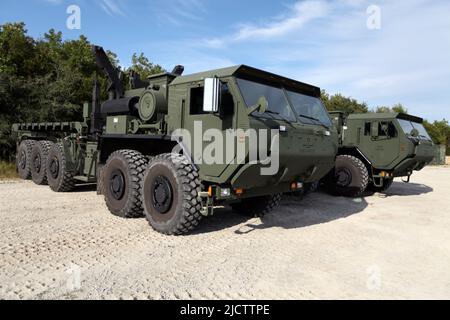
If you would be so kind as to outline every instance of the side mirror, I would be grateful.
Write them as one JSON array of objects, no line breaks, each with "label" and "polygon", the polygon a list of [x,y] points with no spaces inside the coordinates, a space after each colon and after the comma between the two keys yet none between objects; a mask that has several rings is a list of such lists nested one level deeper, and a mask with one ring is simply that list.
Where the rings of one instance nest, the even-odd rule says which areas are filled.
[{"label": "side mirror", "polygon": [[268,103],[267,99],[263,96],[261,96],[258,101],[257,104],[249,109],[248,114],[249,115],[253,114],[255,112],[261,113],[265,113],[268,109]]},{"label": "side mirror", "polygon": [[371,125],[371,134],[372,138],[378,138],[379,136],[379,126],[378,122],[372,122]]},{"label": "side mirror", "polygon": [[219,108],[220,98],[220,92],[221,88],[220,81],[218,78],[206,78],[204,81],[204,100],[203,111],[206,113],[214,113],[218,112]]}]

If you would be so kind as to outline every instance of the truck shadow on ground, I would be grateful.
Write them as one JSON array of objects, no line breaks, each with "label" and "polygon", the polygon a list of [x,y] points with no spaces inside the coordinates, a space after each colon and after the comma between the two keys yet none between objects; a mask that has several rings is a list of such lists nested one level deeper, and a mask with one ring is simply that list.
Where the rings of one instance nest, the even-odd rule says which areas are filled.
[{"label": "truck shadow on ground", "polygon": [[316,193],[303,198],[290,196],[286,196],[283,200],[279,208],[262,218],[254,218],[236,213],[230,209],[225,209],[218,211],[215,216],[204,220],[201,225],[195,233],[200,234],[215,232],[229,228],[239,226],[239,228],[233,232],[238,235],[245,235],[257,230],[261,230],[271,228],[279,228],[290,229],[301,228],[321,224],[348,217],[355,214],[361,213],[368,205],[364,198],[352,199],[340,197],[334,197],[321,193]]},{"label": "truck shadow on ground", "polygon": [[[238,235],[245,235],[258,230],[273,228],[295,229],[332,222],[336,220],[343,219],[356,214],[361,214],[369,205],[365,198],[356,198],[334,197],[322,192],[318,192],[304,197],[285,196],[279,208],[262,218],[255,218],[236,213],[230,208],[216,211],[215,216],[205,219],[194,234],[202,234],[220,231],[228,228],[239,227],[233,232]],[[422,184],[395,182],[391,188],[384,193],[379,194],[380,197],[403,196],[415,196],[429,193],[434,190],[430,187]],[[374,195],[374,193],[369,193],[364,196],[369,197]]]},{"label": "truck shadow on ground", "polygon": [[[390,189],[384,192],[380,193],[380,196],[388,197],[397,196],[416,196],[430,193],[434,191],[434,189],[426,185],[422,184],[412,183],[394,182]],[[374,193],[367,193],[366,196],[370,196],[374,195]]]}]

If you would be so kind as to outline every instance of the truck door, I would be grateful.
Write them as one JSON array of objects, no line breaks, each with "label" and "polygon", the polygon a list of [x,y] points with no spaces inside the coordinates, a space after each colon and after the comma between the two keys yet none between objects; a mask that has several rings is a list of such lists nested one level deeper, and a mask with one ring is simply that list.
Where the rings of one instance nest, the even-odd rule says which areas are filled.
[{"label": "truck door", "polygon": [[[204,82],[200,81],[191,85],[188,89],[187,105],[184,111],[184,116],[183,127],[189,131],[192,137],[192,157],[194,161],[200,169],[203,175],[213,178],[220,177],[225,170],[234,160],[227,159],[226,150],[227,143],[234,143],[234,141],[227,141],[227,130],[234,129],[236,121],[235,116],[236,103],[232,91],[230,87],[232,84],[226,81],[221,81],[221,92],[220,103],[218,112],[212,113],[203,111],[204,93]],[[215,142],[216,149],[212,146],[211,142]],[[222,138],[217,137],[219,131]],[[211,163],[212,159],[215,162]],[[211,155],[214,157],[207,157]]]},{"label": "truck door", "polygon": [[399,157],[399,143],[398,132],[393,122],[388,120],[380,120],[378,121],[368,121],[364,123],[364,128],[360,131],[361,137],[360,150],[365,154],[372,163],[373,166],[378,169],[392,169],[395,164],[396,159]]}]

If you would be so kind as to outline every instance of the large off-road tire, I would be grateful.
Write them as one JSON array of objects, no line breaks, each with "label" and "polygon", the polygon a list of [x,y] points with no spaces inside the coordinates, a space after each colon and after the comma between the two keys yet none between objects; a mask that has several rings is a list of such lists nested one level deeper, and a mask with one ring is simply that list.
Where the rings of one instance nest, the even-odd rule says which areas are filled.
[{"label": "large off-road tire", "polygon": [[32,151],[31,158],[31,162],[32,179],[35,184],[40,185],[46,185],[48,181],[47,178],[47,162],[50,149],[54,144],[50,141],[40,141],[34,144]]},{"label": "large off-road tire", "polygon": [[141,182],[146,168],[148,164],[147,158],[139,152],[132,150],[120,150],[111,154],[102,170],[101,178],[103,179],[101,188],[108,208],[111,213],[119,217],[126,218],[139,218],[143,216],[143,211],[141,199]]},{"label": "large off-road tire", "polygon": [[253,198],[244,199],[239,203],[234,204],[231,206],[233,210],[241,214],[250,216],[255,217],[262,217],[269,213],[279,206],[283,194],[277,194],[273,195]]},{"label": "large off-road tire", "polygon": [[168,235],[181,235],[186,234],[195,229],[199,224],[203,216],[201,212],[203,207],[200,195],[201,187],[201,183],[197,170],[185,156],[174,154],[163,154],[152,159],[145,173],[142,183],[142,200],[145,214],[147,219],[154,230],[160,233]]},{"label": "large off-road tire", "polygon": [[326,188],[334,195],[348,197],[361,197],[367,188],[369,181],[369,176],[368,169],[362,161],[356,157],[349,155],[342,155],[337,157],[334,171],[326,181]]},{"label": "large off-road tire", "polygon": [[57,143],[52,146],[49,151],[48,155],[46,168],[48,184],[54,192],[68,192],[72,191],[75,187],[75,181],[73,178],[73,173],[69,170],[68,166],[68,162],[65,155],[64,148],[62,143]]},{"label": "large off-road tire", "polygon": [[373,192],[380,193],[382,193],[388,190],[392,185],[394,181],[394,179],[392,178],[387,179],[385,178],[383,182],[383,186],[381,187],[376,186],[371,182],[369,185],[369,190]]},{"label": "large off-road tire", "polygon": [[24,180],[27,180],[31,178],[32,158],[32,151],[34,146],[36,142],[32,140],[23,140],[19,146],[17,152],[16,166],[19,177]]}]

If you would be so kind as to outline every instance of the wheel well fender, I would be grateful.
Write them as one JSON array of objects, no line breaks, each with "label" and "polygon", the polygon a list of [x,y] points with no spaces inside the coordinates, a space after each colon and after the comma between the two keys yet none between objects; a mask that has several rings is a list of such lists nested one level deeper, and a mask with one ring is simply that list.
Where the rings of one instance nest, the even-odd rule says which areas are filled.
[{"label": "wheel well fender", "polygon": [[339,149],[338,156],[341,155],[350,155],[355,157],[363,161],[370,173],[372,169],[372,164],[368,158],[356,147],[352,147],[350,148],[343,148]]}]

